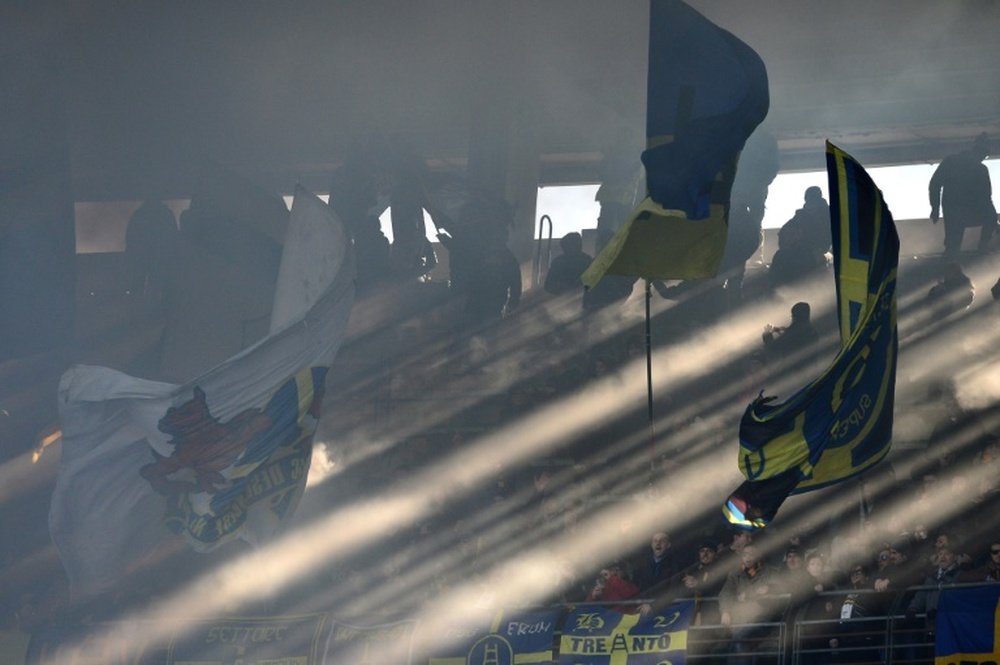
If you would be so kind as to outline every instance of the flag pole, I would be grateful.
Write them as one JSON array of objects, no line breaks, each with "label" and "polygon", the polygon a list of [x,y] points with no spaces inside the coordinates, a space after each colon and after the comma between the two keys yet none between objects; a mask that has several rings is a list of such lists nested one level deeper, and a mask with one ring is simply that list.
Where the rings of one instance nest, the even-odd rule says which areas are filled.
[{"label": "flag pole", "polygon": [[651,335],[651,283],[650,279],[644,279],[645,283],[645,337],[646,359],[647,397],[647,411],[649,430],[650,470],[650,484],[653,480],[656,462],[656,452],[653,409],[652,362]]}]

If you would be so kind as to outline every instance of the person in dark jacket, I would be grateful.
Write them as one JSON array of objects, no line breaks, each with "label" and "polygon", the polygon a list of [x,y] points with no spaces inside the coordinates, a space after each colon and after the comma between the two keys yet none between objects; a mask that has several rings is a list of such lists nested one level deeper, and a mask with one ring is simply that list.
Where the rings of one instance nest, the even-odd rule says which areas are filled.
[{"label": "person in dark jacket", "polygon": [[933,174],[929,184],[929,196],[931,208],[930,219],[935,224],[944,212],[944,247],[946,255],[956,255],[961,249],[964,232],[967,227],[981,227],[978,248],[981,252],[986,251],[997,224],[997,214],[992,202],[992,193],[989,172],[983,161],[989,154],[989,144],[987,134],[980,134],[968,149],[944,158]]},{"label": "person in dark jacket", "polygon": [[592,257],[583,251],[583,242],[580,234],[574,232],[565,235],[559,242],[563,253],[552,260],[544,285],[545,292],[555,295],[573,292],[582,292],[583,287],[579,277],[591,263]]}]

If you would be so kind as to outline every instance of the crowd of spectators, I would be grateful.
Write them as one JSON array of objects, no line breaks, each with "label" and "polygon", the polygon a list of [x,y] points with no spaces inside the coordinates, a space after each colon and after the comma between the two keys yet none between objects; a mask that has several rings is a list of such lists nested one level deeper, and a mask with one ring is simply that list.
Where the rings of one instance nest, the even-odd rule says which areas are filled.
[{"label": "crowd of spectators", "polygon": [[[646,338],[636,296],[589,307],[569,275],[586,266],[579,238],[570,236],[545,288],[522,291],[511,273],[505,238],[494,239],[504,277],[490,286],[489,313],[479,312],[469,325],[478,290],[465,284],[459,297],[431,280],[389,283],[407,306],[381,312],[378,329],[345,345],[332,374],[328,414],[318,438],[336,473],[311,488],[296,519],[305,522],[429,478],[416,487],[428,507],[407,523],[392,523],[377,537],[302,578],[259,608],[267,612],[320,609],[355,617],[405,616],[460,588],[477,588],[480,603],[544,604],[600,601],[628,611],[651,611],[677,598],[698,598],[697,624],[716,627],[739,645],[750,645],[762,635],[747,626],[803,608],[809,618],[872,616],[897,606],[923,619],[934,614],[936,593],[922,589],[900,606],[899,595],[911,586],[1000,580],[1000,445],[997,402],[987,394],[976,406],[961,405],[951,370],[971,370],[989,361],[978,348],[946,347],[949,358],[937,375],[900,367],[900,385],[932,385],[923,403],[899,403],[896,412],[942,406],[924,434],[860,479],[823,491],[760,535],[728,530],[719,513],[720,487],[732,478],[706,478],[700,497],[673,489],[704,465],[735,468],[735,431],[739,413],[768,380],[791,371],[789,357],[806,350],[805,378],[835,334],[832,312],[820,315],[793,290],[778,292],[765,267],[748,270],[737,284],[677,285],[663,288],[650,324],[659,380],[649,405],[656,423],[649,422],[644,385]],[[971,309],[971,281],[952,260],[938,271],[901,268],[902,302],[914,292],[927,298],[901,307],[901,330],[921,308],[942,307],[934,322],[944,334],[963,324],[996,340],[996,313]],[[234,553],[232,549],[194,563],[185,556],[135,585],[76,612],[114,618],[173,589]],[[784,312],[793,301],[789,326],[756,328],[742,347],[709,349],[696,371],[682,372],[663,363],[714,345],[707,334],[754,307]],[[28,631],[55,619],[67,593],[58,580],[23,594],[7,609]],[[549,566],[530,594],[513,598],[502,595],[510,568],[526,552],[542,553]],[[931,326],[915,331],[913,345],[933,343]],[[412,261],[431,264],[420,245]],[[826,250],[828,240],[814,241],[816,254]],[[830,270],[817,260],[811,271]]]}]

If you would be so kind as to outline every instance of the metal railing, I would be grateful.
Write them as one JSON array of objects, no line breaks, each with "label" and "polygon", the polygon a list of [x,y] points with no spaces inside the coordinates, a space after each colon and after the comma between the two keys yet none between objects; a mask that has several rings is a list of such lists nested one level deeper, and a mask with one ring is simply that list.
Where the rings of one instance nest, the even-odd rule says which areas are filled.
[{"label": "metal railing", "polygon": [[[546,214],[540,217],[537,229],[537,245],[533,263],[532,278],[532,282],[533,286],[538,287],[543,284],[551,258],[553,235],[553,223],[551,217]],[[544,236],[544,229],[547,222],[548,234]]]}]

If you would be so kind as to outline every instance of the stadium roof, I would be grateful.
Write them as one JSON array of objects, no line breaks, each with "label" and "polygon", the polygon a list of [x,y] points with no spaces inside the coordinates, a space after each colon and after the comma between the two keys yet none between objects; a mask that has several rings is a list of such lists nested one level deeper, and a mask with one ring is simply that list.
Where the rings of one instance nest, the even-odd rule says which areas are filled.
[{"label": "stadium roof", "polygon": [[[135,197],[151,180],[184,189],[188,163],[207,158],[230,164],[288,191],[297,180],[321,188],[354,139],[374,131],[403,136],[424,156],[440,164],[462,165],[469,153],[470,135],[482,130],[485,116],[509,119],[515,135],[540,150],[542,183],[595,180],[600,152],[624,133],[643,140],[648,0],[395,0],[171,2],[113,3],[77,0],[58,3],[59,13],[39,17],[36,2],[5,11],[22,25],[45,26],[64,82],[63,94],[77,199]],[[779,140],[783,170],[822,168],[822,141],[830,137],[870,165],[937,160],[982,130],[1000,138],[1000,5],[992,0],[909,0],[905,3],[840,0],[836,2],[692,0],[695,7],[757,49],[770,71],[772,106],[766,126]]]}]

